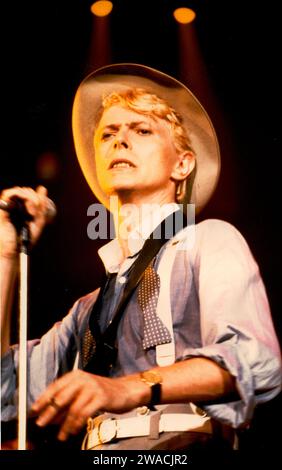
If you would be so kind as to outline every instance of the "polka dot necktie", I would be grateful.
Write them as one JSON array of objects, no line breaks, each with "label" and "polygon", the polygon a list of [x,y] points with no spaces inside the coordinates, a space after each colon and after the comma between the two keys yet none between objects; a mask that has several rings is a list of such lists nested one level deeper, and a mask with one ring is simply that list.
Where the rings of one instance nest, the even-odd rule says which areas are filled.
[{"label": "polka dot necktie", "polygon": [[84,370],[85,368],[95,353],[96,347],[95,341],[90,330],[88,326],[87,327],[87,328],[83,338],[82,345],[82,364]]},{"label": "polka dot necktie", "polygon": [[144,324],[143,349],[147,349],[157,345],[169,343],[171,342],[171,336],[169,331],[157,315],[156,311],[160,288],[160,277],[150,264],[146,269],[138,291],[138,301],[144,316]]}]

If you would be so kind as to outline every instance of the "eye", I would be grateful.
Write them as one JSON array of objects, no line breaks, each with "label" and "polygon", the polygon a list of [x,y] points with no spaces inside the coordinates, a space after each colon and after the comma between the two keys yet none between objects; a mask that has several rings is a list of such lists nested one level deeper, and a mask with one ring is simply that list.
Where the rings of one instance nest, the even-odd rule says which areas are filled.
[{"label": "eye", "polygon": [[102,134],[101,139],[103,141],[105,141],[109,139],[115,134],[112,133],[106,132]]},{"label": "eye", "polygon": [[145,128],[139,128],[138,130],[137,128],[137,133],[140,135],[151,135],[152,133],[153,132],[149,129]]}]

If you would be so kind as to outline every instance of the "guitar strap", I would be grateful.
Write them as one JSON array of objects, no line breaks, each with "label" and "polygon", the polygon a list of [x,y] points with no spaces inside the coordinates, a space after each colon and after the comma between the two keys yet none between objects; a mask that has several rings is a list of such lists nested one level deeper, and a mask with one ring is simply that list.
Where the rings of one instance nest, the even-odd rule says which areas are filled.
[{"label": "guitar strap", "polygon": [[102,310],[103,296],[108,280],[103,288],[101,288],[97,299],[93,307],[89,320],[89,328],[93,336],[95,347],[94,353],[83,370],[85,370],[100,375],[108,376],[110,369],[115,362],[117,354],[116,342],[116,338],[118,326],[127,305],[133,293],[143,277],[145,270],[152,260],[157,254],[163,245],[185,226],[187,225],[187,220],[185,214],[179,210],[166,217],[161,223],[151,234],[145,242],[143,247],[137,259],[133,264],[121,299],[116,308],[111,322],[105,331],[101,334],[99,323],[99,318]]}]

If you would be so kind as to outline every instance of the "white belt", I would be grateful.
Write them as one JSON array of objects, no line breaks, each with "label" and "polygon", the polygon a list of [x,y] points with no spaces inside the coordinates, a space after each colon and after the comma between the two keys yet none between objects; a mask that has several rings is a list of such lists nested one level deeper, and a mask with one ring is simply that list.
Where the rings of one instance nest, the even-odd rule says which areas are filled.
[{"label": "white belt", "polygon": [[[150,427],[151,415],[118,419],[106,419],[95,425],[95,419],[89,419],[88,424],[88,431],[86,436],[82,445],[82,449],[91,449],[99,445],[107,443],[115,439],[121,438],[150,436]],[[186,413],[164,413],[160,415],[159,426],[159,432],[196,431],[210,433],[212,432],[210,418]]]}]

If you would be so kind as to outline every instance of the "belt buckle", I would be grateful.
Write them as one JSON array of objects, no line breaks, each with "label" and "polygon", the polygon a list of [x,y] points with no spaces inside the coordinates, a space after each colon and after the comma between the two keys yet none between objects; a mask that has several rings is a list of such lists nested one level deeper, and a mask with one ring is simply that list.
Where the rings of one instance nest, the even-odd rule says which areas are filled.
[{"label": "belt buckle", "polygon": [[111,441],[116,437],[117,433],[117,423],[116,419],[112,418],[114,419],[107,419],[99,423],[97,428],[97,432],[99,443],[100,444],[102,444],[107,443]]}]

